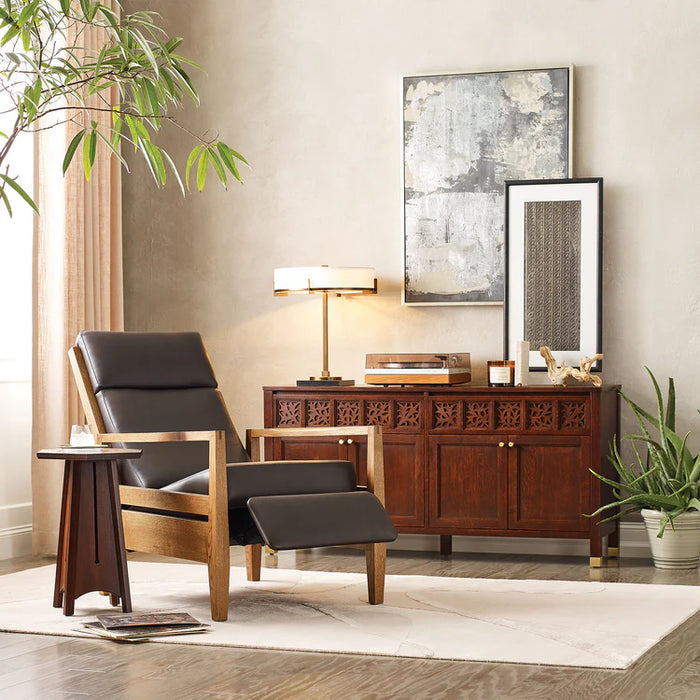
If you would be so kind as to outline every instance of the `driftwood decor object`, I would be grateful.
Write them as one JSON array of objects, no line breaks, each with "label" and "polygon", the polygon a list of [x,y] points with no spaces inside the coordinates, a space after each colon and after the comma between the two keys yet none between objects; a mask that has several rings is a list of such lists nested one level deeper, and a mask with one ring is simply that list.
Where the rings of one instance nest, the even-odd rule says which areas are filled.
[{"label": "driftwood decor object", "polygon": [[594,363],[603,359],[603,353],[598,353],[591,358],[584,356],[580,361],[580,368],[576,368],[562,364],[558,366],[550,348],[544,345],[540,349],[540,354],[545,360],[548,375],[553,385],[564,385],[566,380],[570,377],[582,383],[589,382],[599,388],[602,384],[602,380],[599,376],[591,374],[591,369]]}]

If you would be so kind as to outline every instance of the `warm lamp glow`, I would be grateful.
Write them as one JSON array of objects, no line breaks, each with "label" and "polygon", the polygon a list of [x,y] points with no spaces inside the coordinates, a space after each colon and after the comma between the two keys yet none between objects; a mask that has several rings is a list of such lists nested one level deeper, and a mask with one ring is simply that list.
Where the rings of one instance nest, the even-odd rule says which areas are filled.
[{"label": "warm lamp glow", "polygon": [[[274,270],[274,295],[285,296],[295,293],[323,293],[323,369],[320,377],[311,377],[309,382],[322,382],[329,386],[352,385],[354,381],[331,376],[328,367],[328,295],[333,294],[337,296],[349,294],[377,294],[377,283],[374,268],[358,267],[341,267],[319,266],[317,267],[298,267],[278,268]],[[303,379],[296,384],[307,383]]]},{"label": "warm lamp glow", "polygon": [[375,269],[364,267],[340,267],[318,266],[316,267],[296,267],[278,268],[274,270],[274,295],[284,296],[293,293],[314,293],[329,292],[337,295],[359,293],[376,293]]}]

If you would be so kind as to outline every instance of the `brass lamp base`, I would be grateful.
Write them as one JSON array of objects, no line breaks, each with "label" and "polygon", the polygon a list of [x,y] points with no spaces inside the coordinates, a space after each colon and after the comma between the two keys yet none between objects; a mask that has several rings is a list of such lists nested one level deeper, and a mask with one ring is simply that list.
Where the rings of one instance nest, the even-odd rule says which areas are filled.
[{"label": "brass lamp base", "polygon": [[313,386],[317,387],[326,386],[332,387],[343,386],[354,386],[355,381],[351,379],[343,379],[340,377],[312,377],[306,380],[297,380],[296,385],[301,387],[304,386]]}]

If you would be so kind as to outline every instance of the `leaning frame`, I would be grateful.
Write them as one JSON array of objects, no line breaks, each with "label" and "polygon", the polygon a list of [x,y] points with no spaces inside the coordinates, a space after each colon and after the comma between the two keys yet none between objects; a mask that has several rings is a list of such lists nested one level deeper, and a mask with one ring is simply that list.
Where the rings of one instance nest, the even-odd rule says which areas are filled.
[{"label": "leaning frame", "polygon": [[[602,246],[603,224],[603,178],[572,178],[570,179],[511,181],[505,182],[505,207],[506,289],[504,315],[504,359],[515,358],[516,341],[525,340],[530,343],[529,364],[531,370],[546,371],[545,359],[539,353],[540,346],[549,345],[558,364],[578,366],[582,357],[602,352]],[[599,360],[592,366],[592,371],[601,371],[603,363]]]}]

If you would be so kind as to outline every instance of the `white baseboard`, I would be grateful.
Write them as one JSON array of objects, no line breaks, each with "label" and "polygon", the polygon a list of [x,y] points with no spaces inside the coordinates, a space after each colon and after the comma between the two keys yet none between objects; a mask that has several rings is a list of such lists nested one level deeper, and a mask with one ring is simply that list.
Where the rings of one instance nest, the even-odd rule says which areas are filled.
[{"label": "white baseboard", "polygon": [[32,510],[31,503],[22,503],[5,506],[0,506],[0,560],[31,554],[32,550]]},{"label": "white baseboard", "polygon": [[[589,541],[581,540],[547,538],[471,537],[453,536],[453,552],[459,552],[577,556],[589,556]],[[622,522],[621,526],[620,547],[622,555],[626,557],[650,557],[650,551],[646,533],[643,523],[631,522]],[[401,534],[395,542],[388,544],[388,549],[439,552],[439,535],[423,535]]]}]

